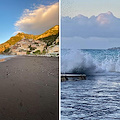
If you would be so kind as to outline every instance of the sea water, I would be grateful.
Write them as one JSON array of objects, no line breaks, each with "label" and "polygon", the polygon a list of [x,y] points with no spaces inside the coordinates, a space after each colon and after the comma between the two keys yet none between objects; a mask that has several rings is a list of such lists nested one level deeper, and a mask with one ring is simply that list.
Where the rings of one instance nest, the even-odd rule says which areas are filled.
[{"label": "sea water", "polygon": [[62,82],[61,85],[61,119],[64,120],[81,120],[79,119],[90,120],[119,120],[120,118],[120,50],[118,49],[102,50],[89,49],[83,50],[79,50],[63,49],[61,55],[62,53],[61,62],[61,72],[64,73],[82,73],[87,75],[87,80],[72,81]]},{"label": "sea water", "polygon": [[15,57],[12,55],[0,55],[0,59],[6,59],[4,58]]}]

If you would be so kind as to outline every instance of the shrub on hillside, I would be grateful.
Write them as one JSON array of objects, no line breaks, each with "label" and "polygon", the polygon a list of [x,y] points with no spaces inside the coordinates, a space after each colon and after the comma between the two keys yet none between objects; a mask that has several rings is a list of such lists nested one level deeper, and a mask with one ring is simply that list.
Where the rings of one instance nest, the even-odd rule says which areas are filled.
[{"label": "shrub on hillside", "polygon": [[41,54],[40,50],[36,50],[38,51],[33,52],[33,54]]},{"label": "shrub on hillside", "polygon": [[30,54],[31,51],[27,51],[26,54]]},{"label": "shrub on hillside", "polygon": [[9,48],[5,50],[4,53],[8,53],[10,50],[10,48]]},{"label": "shrub on hillside", "polygon": [[31,51],[36,49],[36,47],[31,47],[31,45],[27,48],[30,48]]},{"label": "shrub on hillside", "polygon": [[38,39],[38,40],[42,40],[43,42],[47,43],[47,46],[53,45],[51,44],[56,40],[59,35],[60,34],[55,34],[57,35],[52,35],[47,37]]}]

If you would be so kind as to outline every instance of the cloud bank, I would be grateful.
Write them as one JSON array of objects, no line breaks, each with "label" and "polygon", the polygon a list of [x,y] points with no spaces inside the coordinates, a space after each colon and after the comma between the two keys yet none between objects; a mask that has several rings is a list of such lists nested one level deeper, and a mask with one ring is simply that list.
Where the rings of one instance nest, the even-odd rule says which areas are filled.
[{"label": "cloud bank", "polygon": [[15,23],[15,27],[16,27],[18,31],[22,31],[27,33],[36,34],[40,34],[44,32],[52,27],[56,25],[58,25],[59,21],[59,3],[55,3],[55,4],[47,6],[42,5],[33,10],[25,9],[25,11],[23,13],[22,17]]},{"label": "cloud bank", "polygon": [[111,12],[106,12],[108,13],[102,13],[97,16],[93,16],[89,18],[85,16],[81,15],[79,15],[75,17],[72,18],[68,17],[62,17],[62,37],[80,37],[84,38],[95,37],[112,38],[116,38],[120,37],[120,19],[115,17]]}]

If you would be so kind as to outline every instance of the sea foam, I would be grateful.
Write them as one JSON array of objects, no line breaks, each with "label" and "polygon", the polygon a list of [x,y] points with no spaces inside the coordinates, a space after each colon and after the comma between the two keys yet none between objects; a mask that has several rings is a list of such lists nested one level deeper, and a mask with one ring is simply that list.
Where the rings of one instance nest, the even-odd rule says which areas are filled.
[{"label": "sea foam", "polygon": [[69,53],[62,55],[61,62],[61,72],[64,73],[82,73],[90,75],[93,74],[99,73],[116,72],[120,72],[120,58],[119,56],[111,57],[106,55],[105,57],[106,58],[101,61],[101,62],[97,59],[93,57],[92,56],[92,55],[86,52],[84,52],[80,50],[75,51],[71,50]]}]

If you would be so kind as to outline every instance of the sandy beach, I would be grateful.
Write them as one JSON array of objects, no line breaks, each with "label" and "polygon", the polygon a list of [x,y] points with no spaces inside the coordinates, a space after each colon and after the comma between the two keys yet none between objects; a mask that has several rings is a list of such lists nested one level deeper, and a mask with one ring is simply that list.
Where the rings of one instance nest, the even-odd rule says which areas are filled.
[{"label": "sandy beach", "polygon": [[23,56],[19,56],[10,59],[4,62],[0,62],[0,120],[58,120],[58,74],[59,76],[58,69],[58,58],[52,57]]}]

